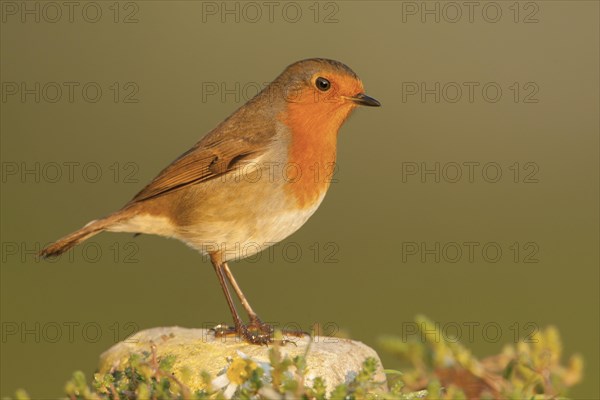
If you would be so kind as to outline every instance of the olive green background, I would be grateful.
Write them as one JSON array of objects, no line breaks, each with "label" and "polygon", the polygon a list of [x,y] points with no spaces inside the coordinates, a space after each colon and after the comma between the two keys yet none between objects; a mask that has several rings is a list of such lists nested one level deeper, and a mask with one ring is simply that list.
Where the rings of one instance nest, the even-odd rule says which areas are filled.
[{"label": "olive green background", "polygon": [[[318,5],[320,12],[315,23],[314,2],[296,2],[303,15],[295,24],[293,10],[278,2],[271,23],[265,10],[255,23],[253,9],[240,9],[240,21],[204,14],[202,2],[137,1],[133,6],[120,5],[119,23],[113,22],[112,2],[97,2],[104,14],[97,24],[84,21],[80,2],[71,23],[65,14],[56,24],[6,15],[1,27],[1,81],[18,83],[79,82],[72,104],[64,93],[57,103],[9,95],[1,104],[1,151],[4,174],[12,167],[40,165],[40,175],[7,175],[2,181],[1,354],[1,396],[7,396],[21,386],[37,399],[60,396],[65,381],[79,368],[91,376],[100,353],[133,329],[172,325],[199,327],[231,318],[209,262],[183,244],[158,237],[102,233],[86,255],[79,246],[68,258],[50,264],[27,252],[120,207],[159,171],[244,102],[243,91],[272,80],[288,64],[307,57],[328,57],[344,62],[360,74],[368,94],[381,101],[383,108],[357,110],[340,132],[337,179],[319,210],[300,231],[256,262],[242,261],[232,266],[239,282],[262,319],[280,324],[295,323],[307,331],[314,322],[348,332],[351,337],[376,347],[378,335],[409,332],[415,314],[423,313],[449,329],[460,325],[463,340],[478,356],[492,354],[535,326],[557,325],[563,337],[565,354],[581,353],[585,360],[585,380],[570,393],[577,399],[599,399],[598,137],[599,127],[599,7],[596,1],[538,1],[533,24],[522,21],[535,8],[522,9],[516,24],[510,2],[494,2],[503,11],[499,23],[483,19],[481,1],[470,23],[465,13],[455,24],[444,20],[452,10],[446,9],[439,23],[403,13],[406,3],[353,1]],[[451,163],[498,163],[503,175],[497,183],[486,182],[479,168],[469,183],[466,166],[459,182],[402,174],[403,167],[425,163],[430,169],[437,161],[452,179]],[[421,258],[402,251],[407,242],[424,243],[428,248],[449,243],[479,242],[473,263],[465,255],[457,262]],[[404,90],[414,83],[479,83],[471,103],[465,91],[458,102],[446,101],[455,94],[450,91],[436,103],[433,96],[408,96]],[[99,165],[103,176],[97,183],[87,182],[78,166],[70,183],[66,172],[53,184],[52,166],[66,162]],[[202,88],[223,82],[231,89],[239,81],[241,96],[207,96]],[[96,81],[104,92],[95,104],[82,99],[81,86]],[[496,103],[484,100],[480,88],[493,81],[504,90]],[[495,264],[482,258],[481,247],[491,241],[504,251]],[[137,84],[136,103],[122,102],[128,81]],[[533,248],[522,248],[530,242],[537,246],[536,263],[522,262]],[[114,101],[110,86],[116,81],[121,85],[119,102]],[[522,88],[517,103],[509,86],[516,81]],[[397,361],[382,353],[384,366],[395,369]],[[534,103],[523,102],[533,86],[538,88]],[[516,263],[510,246],[516,241],[522,247]],[[525,174],[535,170],[536,183],[525,183]],[[509,167],[519,162],[518,184]],[[134,9],[137,23],[122,23]],[[496,329],[483,331],[485,325],[503,329],[496,343]],[[22,334],[21,328],[37,330],[40,335]],[[478,324],[469,339],[467,324]],[[94,245],[103,251],[95,263]],[[115,184],[114,162],[120,172]]]}]

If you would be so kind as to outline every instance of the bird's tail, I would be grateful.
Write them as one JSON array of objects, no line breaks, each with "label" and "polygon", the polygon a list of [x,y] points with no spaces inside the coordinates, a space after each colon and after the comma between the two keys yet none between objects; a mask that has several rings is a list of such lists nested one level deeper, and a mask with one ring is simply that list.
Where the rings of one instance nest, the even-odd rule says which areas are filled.
[{"label": "bird's tail", "polygon": [[112,225],[128,217],[121,210],[102,219],[94,220],[90,222],[80,229],[62,238],[41,250],[40,255],[41,257],[46,258],[57,256],[67,251],[76,245],[107,229]]}]

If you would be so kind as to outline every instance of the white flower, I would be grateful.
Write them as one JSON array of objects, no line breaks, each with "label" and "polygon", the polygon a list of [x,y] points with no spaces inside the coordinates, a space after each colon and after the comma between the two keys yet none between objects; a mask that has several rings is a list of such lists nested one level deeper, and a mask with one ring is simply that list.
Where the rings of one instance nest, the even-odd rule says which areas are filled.
[{"label": "white flower", "polygon": [[228,377],[226,372],[223,372],[223,374],[218,376],[210,382],[214,390],[220,390],[225,388],[223,394],[226,399],[231,399],[236,391],[239,385],[231,382]]},{"label": "white flower", "polygon": [[257,360],[250,357],[241,351],[237,349],[237,354],[242,358],[246,360],[250,360],[257,364],[264,372],[264,378],[267,378],[267,381],[270,381],[271,377],[271,373],[272,367],[268,362]]},{"label": "white flower", "polygon": [[250,377],[255,369],[256,369],[260,366],[263,370],[270,372],[270,366],[268,363],[258,362],[249,357],[245,354],[238,351],[238,357],[232,359],[228,359],[229,363],[228,367],[223,369],[217,377],[211,381],[211,386],[216,390],[223,390],[224,388],[223,394],[226,399],[231,399],[234,395],[240,386],[244,384]]}]

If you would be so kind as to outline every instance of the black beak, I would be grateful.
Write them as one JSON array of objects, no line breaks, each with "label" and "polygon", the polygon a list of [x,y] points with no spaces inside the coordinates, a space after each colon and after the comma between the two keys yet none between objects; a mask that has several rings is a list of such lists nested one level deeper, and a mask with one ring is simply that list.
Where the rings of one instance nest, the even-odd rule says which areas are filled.
[{"label": "black beak", "polygon": [[361,93],[353,97],[349,97],[348,99],[356,103],[356,104],[373,107],[377,107],[381,106],[381,103],[375,99],[368,96],[363,93]]}]

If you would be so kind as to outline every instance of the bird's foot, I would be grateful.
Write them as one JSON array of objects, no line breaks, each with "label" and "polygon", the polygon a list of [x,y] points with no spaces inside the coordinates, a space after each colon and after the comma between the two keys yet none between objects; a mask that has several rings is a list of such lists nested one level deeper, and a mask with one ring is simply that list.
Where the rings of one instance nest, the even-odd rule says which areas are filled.
[{"label": "bird's foot", "polygon": [[236,336],[238,333],[235,327],[229,326],[224,324],[220,324],[210,329],[215,335],[215,337],[221,337]]},{"label": "bird's foot", "polygon": [[238,337],[252,344],[266,345],[274,342],[274,330],[270,325],[262,323],[258,323],[254,321],[247,325],[240,323],[235,326],[219,325],[211,329],[217,338]]},{"label": "bird's foot", "polygon": [[303,331],[285,330],[281,331],[282,338],[275,338],[275,329],[270,325],[261,321],[258,317],[253,317],[247,325],[239,323],[234,327],[223,325],[219,325],[212,329],[215,333],[215,337],[221,337],[221,338],[233,336],[240,337],[244,340],[252,344],[263,345],[267,345],[275,342],[283,345],[295,341],[287,338],[290,336],[297,337],[302,337],[309,334]]},{"label": "bird's foot", "polygon": [[258,324],[252,321],[247,325],[242,325],[240,331],[240,336],[244,338],[248,342],[253,344],[262,345],[267,345],[274,342],[274,331],[273,327],[267,324],[262,323]]}]

